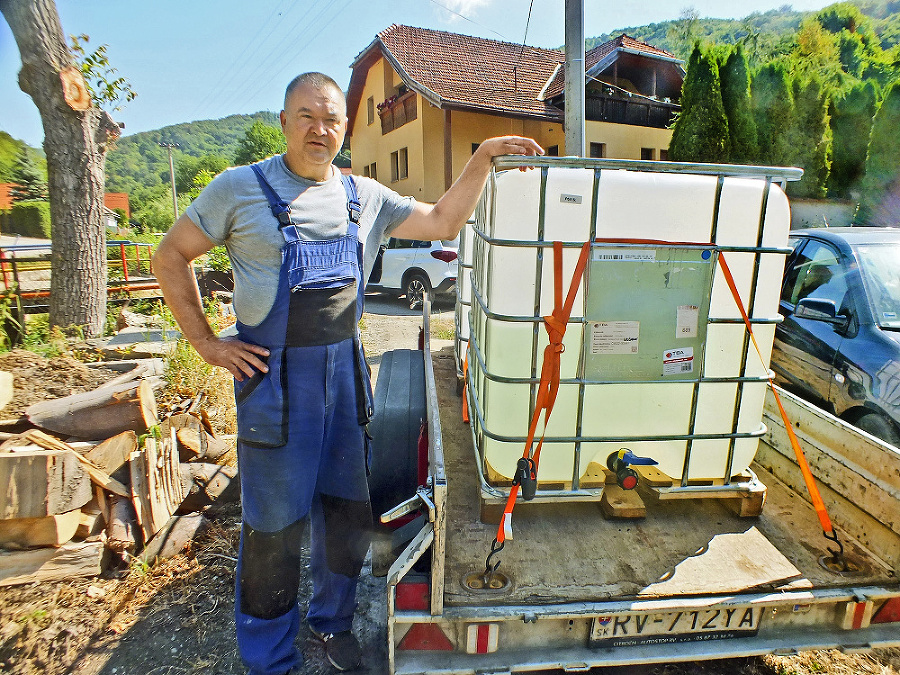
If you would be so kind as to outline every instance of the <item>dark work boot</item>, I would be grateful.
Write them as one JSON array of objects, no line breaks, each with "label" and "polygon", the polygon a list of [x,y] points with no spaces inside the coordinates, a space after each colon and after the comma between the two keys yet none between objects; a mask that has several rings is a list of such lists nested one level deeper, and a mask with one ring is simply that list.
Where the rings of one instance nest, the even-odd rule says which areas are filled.
[{"label": "dark work boot", "polygon": [[312,635],[323,644],[328,661],[339,671],[350,671],[359,668],[361,663],[361,651],[359,643],[351,630],[335,633],[322,633],[310,628]]}]

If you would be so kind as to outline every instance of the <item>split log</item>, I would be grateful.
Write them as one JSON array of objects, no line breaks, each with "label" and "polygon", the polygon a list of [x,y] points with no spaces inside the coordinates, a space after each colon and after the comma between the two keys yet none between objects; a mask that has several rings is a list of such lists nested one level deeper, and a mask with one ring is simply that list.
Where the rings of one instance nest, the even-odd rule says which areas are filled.
[{"label": "split log", "polygon": [[58,548],[46,547],[12,552],[0,551],[0,586],[6,586],[31,583],[37,581],[54,581],[86,576],[98,576],[102,568],[102,558],[105,547],[102,541],[94,542],[69,542]]},{"label": "split log", "polygon": [[96,498],[81,508],[81,516],[80,521],[75,533],[75,537],[83,540],[90,539],[95,539],[104,529],[106,522],[101,507]]},{"label": "split log", "polygon": [[113,478],[88,459],[77,452],[72,446],[38,430],[34,429],[24,432],[23,436],[38,445],[47,449],[72,452],[84,467],[91,479],[98,485],[109,491],[122,496],[129,496],[129,492],[125,485]]},{"label": "split log", "polygon": [[207,463],[199,463],[192,462],[180,464],[180,475],[183,491],[186,496],[179,507],[177,513],[182,514],[198,511],[214,504],[222,504],[236,502],[240,499],[240,485],[237,476],[238,472],[236,468]]},{"label": "split log", "polygon": [[137,436],[134,431],[128,430],[110,438],[93,447],[85,456],[90,461],[106,473],[111,475],[128,462],[130,456],[137,448]]},{"label": "split log", "polygon": [[157,408],[152,383],[148,378],[112,386],[102,386],[91,391],[33,404],[26,409],[25,414],[29,421],[36,426],[59,433],[81,438],[107,438],[128,430],[143,433],[150,427],[158,424]]},{"label": "split log", "polygon": [[177,431],[177,439],[179,443],[179,448],[186,448],[190,454],[187,459],[206,460],[215,460],[221,457],[229,451],[230,447],[201,428],[196,429],[185,427]]},{"label": "split log", "polygon": [[14,392],[13,385],[13,377],[12,373],[5,371],[0,371],[0,411],[12,400]]},{"label": "split log", "polygon": [[9,453],[0,453],[0,517],[4,519],[21,518],[37,518],[60,514],[79,508],[91,500],[92,494],[91,478],[76,453],[69,450],[49,450],[41,448],[31,448]]},{"label": "split log", "polygon": [[37,518],[21,518],[0,520],[0,547],[8,549],[19,549],[48,546],[57,547],[71,540],[75,534],[81,520],[81,512],[79,508],[65,513]]},{"label": "split log", "polygon": [[201,514],[192,514],[172,517],[148,544],[142,552],[140,558],[143,562],[151,564],[157,559],[163,559],[172,557],[183,551],[194,539],[209,529],[210,525],[208,520]]},{"label": "split log", "polygon": [[109,499],[110,517],[106,528],[107,542],[107,547],[111,550],[118,553],[126,552],[133,554],[139,547],[140,531],[133,503],[129,499],[114,495]]},{"label": "split log", "polygon": [[158,441],[150,435],[146,440],[143,448],[130,456],[131,482],[131,493],[138,521],[144,536],[144,540],[148,541],[164,526],[183,500],[183,495],[179,472],[179,464],[175,443],[168,437]]}]

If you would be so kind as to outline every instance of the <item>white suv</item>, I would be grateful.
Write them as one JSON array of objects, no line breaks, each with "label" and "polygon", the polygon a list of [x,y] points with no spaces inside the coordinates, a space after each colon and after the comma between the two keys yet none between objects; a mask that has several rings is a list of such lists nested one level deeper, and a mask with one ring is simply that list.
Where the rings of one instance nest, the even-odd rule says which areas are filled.
[{"label": "white suv", "polygon": [[422,304],[424,293],[441,294],[454,292],[457,276],[459,238],[449,241],[425,241],[390,238],[387,244],[381,248],[373,273],[366,287],[375,290],[399,290],[405,295],[410,308],[414,309]]}]

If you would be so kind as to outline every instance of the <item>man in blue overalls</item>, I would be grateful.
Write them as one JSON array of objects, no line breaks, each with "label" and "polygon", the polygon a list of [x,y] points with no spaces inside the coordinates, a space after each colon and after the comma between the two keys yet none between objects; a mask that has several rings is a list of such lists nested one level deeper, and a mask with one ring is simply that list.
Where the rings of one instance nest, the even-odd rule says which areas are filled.
[{"label": "man in blue overalls", "polygon": [[[243,520],[235,601],[238,647],[251,675],[282,675],[303,661],[294,644],[301,623],[297,604],[301,543],[306,523],[310,522],[312,596],[306,618],[312,634],[324,643],[327,658],[340,671],[360,666],[360,649],[352,630],[357,579],[368,547],[371,516],[366,479],[368,443],[365,431],[372,407],[371,390],[358,333],[365,285],[381,241],[388,236],[423,240],[454,239],[475,207],[495,155],[544,153],[533,140],[520,137],[493,138],[482,143],[456,182],[434,206],[403,197],[371,179],[343,176],[331,163],[343,144],[347,121],[345,96],[334,80],[320,73],[305,73],[288,84],[280,120],[287,143],[286,154],[221,173],[187,209],[162,240],[152,261],[167,303],[186,337],[207,362],[227,368],[235,378]],[[235,276],[234,308],[239,321],[237,338],[217,338],[205,318],[191,262],[219,243],[227,246]]]}]

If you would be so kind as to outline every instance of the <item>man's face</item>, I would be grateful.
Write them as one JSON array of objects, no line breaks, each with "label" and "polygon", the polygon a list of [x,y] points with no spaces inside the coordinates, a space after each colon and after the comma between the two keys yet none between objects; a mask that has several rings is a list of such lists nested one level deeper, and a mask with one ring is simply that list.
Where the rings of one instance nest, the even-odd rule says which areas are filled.
[{"label": "man's face", "polygon": [[280,114],[281,126],[287,142],[287,159],[289,168],[298,175],[321,181],[329,176],[324,174],[341,148],[346,130],[347,121],[343,97],[331,87],[318,88],[310,84],[305,84],[296,88],[287,100],[285,109]]}]

